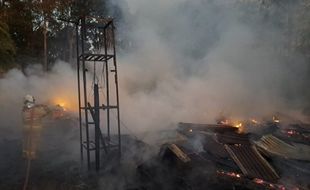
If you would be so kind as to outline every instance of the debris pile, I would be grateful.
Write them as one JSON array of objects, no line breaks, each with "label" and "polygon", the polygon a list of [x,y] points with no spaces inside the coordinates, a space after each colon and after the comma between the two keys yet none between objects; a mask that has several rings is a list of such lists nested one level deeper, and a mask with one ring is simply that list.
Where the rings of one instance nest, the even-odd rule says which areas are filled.
[{"label": "debris pile", "polygon": [[[302,180],[300,176],[309,176],[310,172],[310,150],[309,141],[305,141],[307,136],[303,138],[291,138],[291,135],[283,135],[284,127],[278,118],[273,118],[273,122],[245,122],[241,124],[245,127],[252,125],[256,127],[265,128],[259,133],[245,133],[237,126],[228,124],[230,122],[217,122],[220,124],[207,124],[179,123],[176,130],[179,138],[173,138],[173,141],[165,140],[161,147],[157,158],[153,158],[145,162],[138,166],[138,172],[145,183],[141,186],[145,189],[171,189],[171,187],[178,189],[276,189],[282,190],[287,189],[309,189],[310,185],[307,179]],[[306,128],[294,126],[295,133],[304,134]]]}]

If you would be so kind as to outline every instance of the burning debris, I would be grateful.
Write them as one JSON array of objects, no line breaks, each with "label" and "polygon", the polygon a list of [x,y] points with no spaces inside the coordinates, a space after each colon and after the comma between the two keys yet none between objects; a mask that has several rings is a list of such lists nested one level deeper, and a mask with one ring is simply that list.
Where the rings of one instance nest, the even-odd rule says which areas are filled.
[{"label": "burning debris", "polygon": [[[310,135],[309,126],[301,122],[287,123],[282,115],[277,113],[265,120],[252,115],[273,113],[277,110],[298,111],[309,107],[308,102],[309,56],[304,53],[308,43],[303,39],[309,32],[305,24],[309,5],[299,10],[304,3],[286,3],[259,1],[216,1],[212,0],[190,1],[117,0],[104,2],[103,10],[95,10],[97,3],[85,1],[69,6],[54,6],[58,9],[39,11],[37,4],[26,14],[29,25],[23,33],[37,28],[35,35],[19,35],[18,26],[11,18],[14,28],[10,28],[13,39],[22,39],[21,43],[15,43],[27,47],[40,47],[36,35],[43,31],[45,40],[68,36],[68,52],[65,46],[56,52],[58,45],[44,42],[44,60],[50,60],[76,56],[77,64],[72,68],[67,64],[57,64],[48,72],[40,74],[37,69],[26,69],[27,76],[15,69],[2,76],[0,83],[0,99],[4,129],[8,135],[14,130],[21,132],[15,116],[20,114],[20,95],[30,93],[42,98],[43,105],[37,107],[47,113],[42,122],[42,139],[48,139],[35,143],[40,145],[37,156],[29,149],[26,157],[37,158],[34,162],[30,189],[43,189],[52,181],[71,182],[67,187],[61,184],[50,189],[139,189],[143,190],[162,189],[200,190],[207,189],[310,189],[308,178],[310,174],[309,157]],[[10,189],[19,189],[24,177],[19,170],[24,170],[21,157],[22,143],[18,140],[20,133],[10,139],[1,140],[1,168],[7,176],[0,176],[0,189],[9,189],[10,184],[17,184]],[[123,119],[133,131],[166,128],[164,132],[154,132],[159,142],[152,144],[123,135]],[[212,124],[179,123],[175,130],[168,128],[178,121],[212,121],[221,110],[232,113],[231,117],[220,117]],[[79,164],[81,154],[89,169],[96,167],[98,173],[85,172]],[[1,1],[3,10],[16,12],[11,1]],[[25,9],[32,7],[32,1],[14,1],[22,11],[25,3]],[[66,24],[54,19],[57,15],[68,16]],[[110,17],[97,23],[97,12]],[[105,188],[96,186],[101,177]],[[116,52],[121,50],[117,57],[121,64],[118,72]],[[44,25],[36,27],[38,21],[44,19]],[[71,111],[80,116],[78,123]],[[40,135],[36,132],[31,137],[35,140]],[[17,53],[28,53],[17,47]],[[76,95],[80,101],[74,103],[65,100],[76,101]],[[57,96],[66,93],[66,99]],[[110,18],[117,16],[115,24]],[[11,15],[4,12],[4,19]],[[70,17],[71,12],[79,21]],[[87,179],[80,179],[86,173]],[[54,15],[46,16],[45,11]],[[85,17],[87,13],[94,17]],[[75,28],[75,34],[69,34]],[[101,167],[104,174],[98,172]],[[78,78],[78,85],[73,84]]]},{"label": "burning debris", "polygon": [[[198,183],[192,176],[204,176],[205,183],[208,184],[210,189],[222,189],[223,187],[219,185],[215,185],[214,180],[218,184],[226,184],[225,189],[273,189],[277,190],[294,189],[305,189],[309,188],[309,183],[305,181],[299,184],[293,176],[304,175],[310,171],[309,169],[303,169],[296,167],[296,162],[304,161],[309,162],[309,146],[304,144],[299,144],[285,141],[290,141],[289,138],[281,140],[269,133],[275,133],[282,130],[280,124],[276,121],[273,122],[278,124],[276,132],[272,123],[262,123],[252,119],[247,122],[242,122],[246,128],[252,125],[252,127],[265,127],[269,125],[262,135],[241,132],[235,125],[230,125],[230,122],[222,122],[218,124],[205,124],[179,123],[177,130],[182,136],[187,139],[163,144],[160,150],[157,166],[154,166],[154,160],[150,163],[146,162],[139,166],[139,173],[145,177],[150,176],[154,177],[147,178],[148,182],[152,181],[157,184],[161,182],[155,181],[162,179],[155,176],[164,174],[162,170],[166,170],[176,177],[169,176],[172,180],[181,179],[182,183],[189,189],[204,189],[204,186],[199,187],[194,184]],[[283,174],[283,167],[289,166],[295,168],[291,171],[296,174],[291,176],[291,183],[282,185],[281,179]],[[287,166],[274,165],[274,162],[279,156],[284,158]],[[155,167],[160,167],[160,173],[156,173]],[[295,165],[287,164],[294,160]],[[152,170],[152,174],[148,173]],[[268,130],[269,126],[272,129]],[[153,189],[148,186],[148,189]]]},{"label": "burning debris", "polygon": [[302,142],[302,143],[310,145],[310,125],[304,124],[290,124],[292,125],[285,126],[279,131],[278,135],[292,139],[292,141],[297,142]]}]

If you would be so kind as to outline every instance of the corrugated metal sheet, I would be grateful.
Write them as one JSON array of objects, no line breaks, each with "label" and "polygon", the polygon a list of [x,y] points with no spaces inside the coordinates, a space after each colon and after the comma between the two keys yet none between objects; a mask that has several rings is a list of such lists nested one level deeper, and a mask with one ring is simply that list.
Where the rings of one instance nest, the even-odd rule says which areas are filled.
[{"label": "corrugated metal sheet", "polygon": [[293,143],[289,144],[272,135],[265,135],[267,136],[263,136],[260,140],[255,142],[256,145],[263,150],[271,154],[291,159],[302,160],[310,161],[310,146],[303,144]]},{"label": "corrugated metal sheet", "polygon": [[228,152],[239,167],[243,173],[245,175],[249,177],[264,179],[264,180],[272,182],[273,182],[280,178],[273,168],[260,154],[256,149],[254,146],[246,145],[225,145],[225,147]]}]

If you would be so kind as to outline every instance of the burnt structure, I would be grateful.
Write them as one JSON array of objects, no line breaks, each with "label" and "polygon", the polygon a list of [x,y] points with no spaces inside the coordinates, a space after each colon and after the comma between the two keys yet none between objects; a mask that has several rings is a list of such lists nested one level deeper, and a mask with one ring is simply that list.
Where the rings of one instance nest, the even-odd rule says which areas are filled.
[{"label": "burnt structure", "polygon": [[[146,189],[169,189],[169,186],[177,187],[179,189],[265,189],[265,186],[274,185],[275,187],[280,176],[269,162],[264,158],[256,147],[252,142],[250,134],[238,133],[237,128],[228,125],[210,124],[178,123],[177,133],[182,135],[183,137],[162,145],[158,156],[160,158],[155,161],[151,160],[139,166],[138,171],[143,179],[147,178],[145,185]],[[163,173],[169,173],[169,176],[162,177]],[[161,185],[163,183],[166,185]]]},{"label": "burnt structure", "polygon": [[[194,142],[196,138],[200,139],[203,150],[209,152],[209,155],[205,158],[209,160],[211,155],[218,155],[218,158],[215,159],[215,163],[220,161],[219,157],[226,157],[226,165],[230,165],[227,160],[233,160],[241,172],[246,176],[253,178],[258,178],[263,179],[269,181],[275,181],[280,178],[273,168],[261,155],[257,150],[255,146],[251,145],[249,134],[236,133],[236,128],[225,125],[215,125],[201,124],[183,123],[179,123],[180,132],[182,132],[190,138],[194,138]],[[222,149],[221,154],[218,153],[220,149]],[[210,139],[207,141],[205,140]]]},{"label": "burnt structure", "polygon": [[[80,146],[81,156],[81,161],[86,155],[87,168],[91,169],[94,162],[96,171],[99,171],[103,160],[103,156],[110,154],[112,152],[117,153],[119,158],[121,154],[120,114],[119,109],[119,99],[118,82],[117,69],[114,27],[113,19],[97,18],[83,16],[76,23],[77,62],[78,99],[79,107]],[[112,131],[117,134],[112,136]]]},{"label": "burnt structure", "polygon": [[[304,160],[306,153],[309,149],[309,146],[294,143],[294,145],[300,152],[302,147],[303,152],[293,153],[294,157],[288,158],[288,152],[280,154],[278,152],[288,148],[289,144],[284,143],[284,140],[290,141],[290,139],[286,139],[281,140],[266,133],[260,135],[256,134],[239,132],[235,127],[227,125],[211,124],[179,123],[176,130],[178,134],[173,141],[164,140],[157,159],[151,159],[139,165],[137,169],[139,174],[144,182],[142,186],[146,189],[168,189],[172,187],[175,189],[277,189],[307,189],[309,186],[307,180],[300,177],[309,174],[309,162]],[[272,152],[274,146],[278,147],[277,152]],[[264,146],[260,146],[265,144],[267,149],[263,150]],[[290,173],[285,174],[289,167]],[[288,180],[282,182],[282,177]],[[270,124],[265,124],[268,129]],[[301,181],[296,183],[296,178]],[[292,152],[290,147],[289,152]]]}]

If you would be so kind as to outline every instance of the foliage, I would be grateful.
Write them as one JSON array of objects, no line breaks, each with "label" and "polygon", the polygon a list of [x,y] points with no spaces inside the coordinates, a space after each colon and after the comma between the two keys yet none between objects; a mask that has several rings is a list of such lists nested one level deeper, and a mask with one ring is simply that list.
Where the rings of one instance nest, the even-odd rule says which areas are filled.
[{"label": "foliage", "polygon": [[[246,5],[249,7],[247,15],[254,15],[253,18],[261,18],[261,23],[270,27],[274,27],[278,29],[278,35],[281,35],[282,38],[281,43],[286,45],[281,47],[282,51],[293,54],[298,53],[302,55],[310,61],[310,11],[310,0],[256,0],[252,1],[244,0],[240,0],[242,5]],[[251,16],[246,18],[251,22]]]},{"label": "foliage", "polygon": [[0,50],[0,69],[2,70],[6,70],[11,67],[13,66],[14,60],[15,50],[15,46],[13,41],[10,36],[8,29],[8,27],[5,23],[0,21],[0,45],[1,43]]},{"label": "foliage", "polygon": [[83,14],[97,17],[106,16],[105,8],[106,9],[104,0],[40,0],[2,0],[0,3],[0,17],[6,22],[15,45],[16,55],[15,61],[24,68],[24,66],[30,63],[42,63],[44,59],[44,42],[47,42],[47,58],[49,63],[51,63],[58,59],[61,59],[69,62],[73,61],[73,57],[76,51],[75,48],[75,39],[74,24],[66,22],[62,20],[67,20],[76,21]]},{"label": "foliage", "polygon": [[[0,6],[0,19],[2,22],[0,34],[1,48],[1,57],[10,57],[5,59],[12,61],[16,50],[16,60],[21,63],[26,62],[31,59],[31,62],[42,62],[44,52],[44,31],[47,30],[47,44],[49,62],[53,62],[57,59],[61,59],[67,61],[75,54],[74,47],[74,25],[60,20],[77,20],[83,13],[94,17],[107,16],[106,0],[2,0]],[[281,43],[286,44],[283,49],[287,48],[290,51],[297,52],[307,57],[310,61],[310,0],[237,0],[238,4],[243,7],[244,12],[240,12],[240,16],[247,22],[252,23],[258,23],[250,19],[260,19],[259,22],[267,26],[280,28],[279,34],[282,38]],[[287,12],[287,6],[295,8]],[[291,15],[289,23],[287,20],[287,15]],[[115,16],[121,17],[123,15],[119,14]],[[275,46],[279,47],[277,43]]]}]

